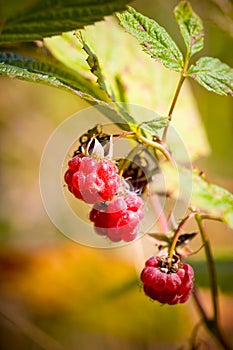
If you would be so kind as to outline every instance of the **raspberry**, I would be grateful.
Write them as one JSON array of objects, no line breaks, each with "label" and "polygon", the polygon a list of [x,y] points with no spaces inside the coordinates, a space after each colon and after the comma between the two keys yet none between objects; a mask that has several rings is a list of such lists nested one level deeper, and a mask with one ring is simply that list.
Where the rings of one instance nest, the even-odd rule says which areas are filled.
[{"label": "raspberry", "polygon": [[177,257],[174,258],[170,267],[169,262],[169,256],[153,256],[146,261],[144,269],[142,270],[140,278],[144,285],[144,291],[147,296],[162,303],[166,303],[172,305],[179,303],[183,303],[187,301],[191,293],[193,286],[194,271],[191,266],[187,264],[183,264],[177,261]]},{"label": "raspberry", "polygon": [[86,157],[81,154],[72,158],[68,163],[69,168],[66,172],[64,176],[65,181],[68,186],[69,191],[76,197],[83,200],[87,203],[91,204],[108,200],[116,193],[120,184],[120,177],[118,174],[118,169],[113,162],[107,159],[102,159],[98,160],[93,157],[88,156]]},{"label": "raspberry", "polygon": [[139,224],[143,217],[143,212],[142,208],[143,202],[141,198],[137,196],[134,192],[130,192],[126,194],[121,194],[114,197],[111,201],[107,201],[103,203],[96,203],[93,208],[91,212],[89,217],[92,222],[94,222],[94,227],[96,232],[101,235],[107,236],[111,241],[118,242],[122,240],[126,242],[129,242],[135,239],[139,231]]}]

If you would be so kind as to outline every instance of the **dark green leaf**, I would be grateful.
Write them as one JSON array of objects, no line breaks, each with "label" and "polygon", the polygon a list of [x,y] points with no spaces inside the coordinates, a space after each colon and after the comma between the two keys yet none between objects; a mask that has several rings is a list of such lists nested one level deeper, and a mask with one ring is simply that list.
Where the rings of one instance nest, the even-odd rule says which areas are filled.
[{"label": "dark green leaf", "polygon": [[111,101],[105,92],[94,82],[86,78],[74,71],[65,67],[64,65],[53,62],[53,64],[46,63],[32,58],[13,53],[0,53],[0,76],[5,76],[13,78],[17,78],[23,80],[40,83],[60,88],[73,93],[93,104],[97,104],[103,107],[100,111],[104,114],[111,120],[122,126],[128,130],[127,123],[132,130],[136,130],[137,123],[121,106],[115,103],[109,103]]},{"label": "dark green leaf", "polygon": [[169,122],[168,118],[164,117],[159,117],[157,118],[147,122],[143,122],[140,127],[140,128],[151,136],[156,135],[157,131],[165,127],[169,124]]},{"label": "dark green leaf", "polygon": [[229,95],[233,96],[233,69],[226,64],[221,62],[219,59],[211,57],[201,57],[196,63],[196,64],[191,66],[188,71],[187,75],[192,78],[207,89],[207,90],[212,91],[220,95]]},{"label": "dark green leaf", "polygon": [[[230,256],[222,257],[220,256],[215,258],[215,264],[217,275],[217,279],[218,285],[221,290],[222,291],[228,293],[233,291],[233,280],[232,276],[233,266],[233,261],[232,256],[228,255]],[[195,271],[195,283],[199,286],[206,288],[210,288],[210,285],[208,267],[205,260],[201,260],[189,259],[186,261],[191,264]]]},{"label": "dark green leaf", "polygon": [[194,54],[198,52],[203,48],[204,44],[204,30],[202,22],[198,15],[194,12],[189,2],[185,1],[181,1],[175,9],[174,14],[177,22],[179,26],[179,28],[184,40],[188,51],[189,57],[193,56]]},{"label": "dark green leaf", "polygon": [[118,17],[123,27],[139,41],[142,46],[144,51],[149,54],[152,58],[156,59],[160,62],[166,67],[173,70],[178,71],[182,71],[183,63],[183,58],[182,54],[177,46],[170,36],[163,27],[162,27],[155,21],[139,13],[132,8],[128,6],[128,10],[118,15]]},{"label": "dark green leaf", "polygon": [[28,41],[39,40],[45,37],[61,34],[63,32],[77,29],[101,20],[106,16],[125,9],[125,4],[129,2],[126,0],[89,0],[85,1],[81,0],[62,0],[58,1],[52,0],[48,0],[38,1],[32,1],[24,10],[13,16],[6,19],[0,37],[0,42],[5,42]]},{"label": "dark green leaf", "polygon": [[13,53],[0,53],[0,76],[6,76],[20,79],[50,85],[64,89],[74,93],[87,100],[98,103],[98,101],[105,98],[101,90],[92,82],[84,78],[76,72],[70,70],[64,66],[60,65],[53,65],[28,57]]}]

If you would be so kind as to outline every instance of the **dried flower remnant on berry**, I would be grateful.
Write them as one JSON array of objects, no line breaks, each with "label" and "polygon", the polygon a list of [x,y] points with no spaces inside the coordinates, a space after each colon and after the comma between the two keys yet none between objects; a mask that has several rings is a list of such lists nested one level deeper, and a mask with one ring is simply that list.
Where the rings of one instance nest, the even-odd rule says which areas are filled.
[{"label": "dried flower remnant on berry", "polygon": [[[104,157],[104,152],[100,143],[96,141],[94,147],[90,156],[88,153],[88,147],[81,153],[73,157],[68,163],[68,167],[69,167],[64,176],[64,180],[68,186],[69,191],[77,198],[82,200],[89,204],[93,204],[97,202],[102,202],[111,199],[117,192],[120,185],[121,179],[118,173],[118,169],[114,162],[113,162],[108,158]],[[110,147],[110,152],[112,152],[112,147]],[[92,141],[88,144],[90,145]]]}]

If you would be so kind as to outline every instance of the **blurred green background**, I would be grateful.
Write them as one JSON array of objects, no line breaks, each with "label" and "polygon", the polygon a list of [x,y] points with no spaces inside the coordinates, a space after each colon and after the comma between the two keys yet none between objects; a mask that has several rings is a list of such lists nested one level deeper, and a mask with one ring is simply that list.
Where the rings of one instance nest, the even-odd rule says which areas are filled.
[{"label": "blurred green background", "polygon": [[[117,249],[95,249],[82,246],[67,239],[51,223],[42,204],[39,189],[39,170],[41,155],[48,139],[56,127],[65,119],[89,105],[77,97],[50,87],[2,78],[0,82],[0,120],[1,176],[0,180],[1,200],[0,225],[1,234],[0,244],[0,348],[9,350],[20,349],[54,349],[113,350],[117,349],[128,350],[178,349],[181,344],[187,344],[192,328],[200,318],[191,300],[184,305],[170,306],[161,306],[145,297],[139,285],[139,274],[145,259],[155,250],[146,237],[128,246]],[[211,149],[209,156],[197,159],[195,163],[200,169],[206,172],[208,180],[233,191],[233,149],[232,145],[233,129],[233,100],[229,97],[220,97],[207,91],[193,83],[191,87],[207,136]],[[194,0],[190,3],[203,20],[206,34],[204,54],[217,57],[232,66],[233,20],[233,5],[232,1],[210,0],[206,1]],[[227,338],[232,345],[233,303],[233,270],[232,257],[233,231],[219,223],[208,223],[208,230],[216,257],[220,283],[220,300],[222,325]],[[138,0],[130,4],[144,14],[155,19],[169,31],[183,49],[184,47],[171,12],[178,1]],[[196,269],[196,280],[203,287],[201,292],[209,311],[210,302],[203,252],[189,259]],[[200,337],[203,341],[200,349],[215,349],[216,345],[200,330]],[[193,244],[194,249],[199,247],[201,242],[197,239]],[[190,231],[194,227],[190,223]]]}]

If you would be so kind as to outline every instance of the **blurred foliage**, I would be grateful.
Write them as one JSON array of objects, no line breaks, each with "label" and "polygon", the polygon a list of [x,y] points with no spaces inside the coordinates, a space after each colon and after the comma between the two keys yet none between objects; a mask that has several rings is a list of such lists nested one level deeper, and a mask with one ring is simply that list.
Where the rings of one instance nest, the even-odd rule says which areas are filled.
[{"label": "blurred foliage", "polygon": [[[116,250],[95,250],[68,243],[49,221],[41,202],[38,183],[39,163],[44,146],[56,126],[67,117],[88,105],[78,97],[56,89],[8,79],[1,79],[0,110],[1,176],[0,186],[1,196],[0,228],[1,232],[0,269],[0,297],[6,307],[6,314],[1,314],[0,320],[1,346],[6,349],[42,349],[42,345],[36,345],[35,334],[22,333],[10,318],[6,321],[8,309],[23,315],[25,319],[62,343],[69,349],[130,350],[160,349],[165,350],[178,348],[177,343],[185,342],[198,317],[190,302],[173,307],[161,306],[145,297],[137,283],[138,278],[133,262],[141,269],[145,257],[155,252],[155,247],[142,240],[137,249],[133,246]],[[230,97],[219,97],[193,84],[192,89],[186,83],[174,115],[174,125],[184,137],[186,144],[196,161],[208,174],[208,178],[232,189],[232,165],[233,153],[232,142],[233,122],[232,117],[233,103]],[[111,32],[111,21],[108,17],[105,24],[99,23],[86,29],[85,34],[92,49],[99,55],[109,87],[126,86],[130,102],[145,106],[163,115],[167,113],[177,80],[177,74],[163,70],[140,50],[136,40],[128,40],[128,36],[121,29]],[[232,53],[230,49],[232,42],[231,20],[233,12],[225,14],[230,2],[226,1],[226,9],[219,11],[218,6],[223,1],[191,0],[192,6],[204,21],[206,31],[205,54],[215,55],[232,66]],[[208,228],[216,256],[218,277],[222,292],[221,299],[224,331],[232,340],[232,258],[225,252],[231,250],[233,243],[232,231],[215,223],[209,223]],[[80,45],[71,34],[65,34],[61,37],[46,40],[46,45],[61,60],[80,72],[79,60],[83,74],[90,78],[89,69],[85,61],[87,55],[81,51]],[[148,0],[137,0],[133,4],[137,10],[155,19],[168,30],[184,49],[183,42],[171,13],[178,1]],[[206,267],[200,251],[200,260],[192,258],[190,262],[196,270],[196,283],[206,287]],[[10,15],[15,11],[12,4],[4,3],[4,12]],[[213,153],[202,161],[199,157],[209,155],[209,142]],[[98,42],[95,37],[95,30],[102,39]],[[208,142],[202,127],[202,120],[205,126]],[[209,304],[209,298],[206,294],[205,304]],[[222,253],[219,259],[217,253],[220,248]],[[21,0],[15,7],[21,8]]]},{"label": "blurred foliage", "polygon": [[[191,330],[191,320],[186,309],[179,305],[172,308],[153,303],[141,293],[136,274],[132,265],[111,254],[107,256],[91,249],[82,248],[74,244],[67,243],[55,248],[42,249],[25,254],[12,250],[1,251],[0,256],[1,288],[2,298],[7,294],[8,298],[19,299],[29,310],[33,310],[33,319],[43,321],[43,328],[51,334],[55,334],[60,341],[69,340],[69,332],[93,332],[118,336],[128,339],[136,339],[140,342],[158,341],[171,343],[179,341],[184,338],[182,331],[183,317],[187,318],[185,328]],[[169,330],[167,335],[167,325],[170,316],[176,326]]]}]

